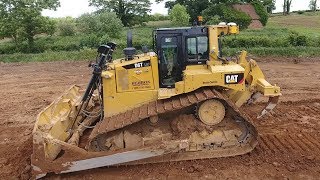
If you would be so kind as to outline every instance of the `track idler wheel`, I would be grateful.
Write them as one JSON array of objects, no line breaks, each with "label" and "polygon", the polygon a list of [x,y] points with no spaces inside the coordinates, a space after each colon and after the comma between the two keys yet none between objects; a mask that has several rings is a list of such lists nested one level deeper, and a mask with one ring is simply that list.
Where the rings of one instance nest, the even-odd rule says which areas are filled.
[{"label": "track idler wheel", "polygon": [[226,112],[225,106],[224,106],[222,102],[216,99],[210,99],[203,102],[198,106],[197,111],[197,115],[200,120],[205,124],[211,126],[218,124],[224,119]]}]

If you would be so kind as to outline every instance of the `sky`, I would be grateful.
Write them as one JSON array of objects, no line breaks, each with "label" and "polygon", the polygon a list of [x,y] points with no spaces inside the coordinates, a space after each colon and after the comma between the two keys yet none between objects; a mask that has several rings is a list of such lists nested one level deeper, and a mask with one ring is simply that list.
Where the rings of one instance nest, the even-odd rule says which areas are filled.
[{"label": "sky", "polygon": [[[88,0],[60,0],[60,5],[61,5],[57,10],[57,11],[48,10],[44,10],[43,13],[44,16],[57,17],[64,17],[68,16],[75,17],[79,17],[81,14],[89,12],[92,12],[96,9],[94,8],[89,6],[89,4]],[[151,14],[159,13],[162,14],[167,14],[167,10],[165,7],[165,3],[163,2],[158,4],[153,0],[150,1],[153,2],[151,8],[152,9]]]},{"label": "sky", "polygon": [[[43,11],[43,15],[53,17],[64,17],[68,16],[75,17],[79,17],[81,14],[94,11],[95,10],[94,8],[89,6],[89,4],[88,0],[60,0],[61,7],[56,10],[58,11],[45,10]],[[302,10],[306,10],[310,8],[308,6],[310,0],[293,0],[292,3],[292,11]],[[158,13],[163,14],[167,14],[167,9],[163,6],[166,6],[164,2],[158,4],[153,2],[155,1],[153,0],[150,1],[154,3],[152,4],[151,9],[152,9],[151,14]],[[283,8],[282,7],[283,0],[276,0],[276,10],[273,12],[281,12]]]}]

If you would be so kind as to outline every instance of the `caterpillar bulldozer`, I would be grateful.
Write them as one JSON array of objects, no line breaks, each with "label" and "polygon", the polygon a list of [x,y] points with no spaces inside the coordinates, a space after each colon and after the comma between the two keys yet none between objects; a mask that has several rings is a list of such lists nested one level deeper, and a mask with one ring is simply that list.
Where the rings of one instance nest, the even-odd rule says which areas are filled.
[{"label": "caterpillar bulldozer", "polygon": [[228,35],[234,35],[239,33],[239,27],[233,23],[216,25],[179,28],[162,28],[154,31],[154,52],[150,52],[145,46],[141,55],[136,55],[136,50],[132,46],[132,34],[128,33],[128,47],[124,49],[124,58],[113,60],[112,55],[116,48],[116,43],[108,43],[99,47],[96,61],[91,64],[93,71],[92,77],[85,91],[81,92],[79,87],[74,85],[38,115],[33,132],[33,145],[32,164],[34,178],[40,178],[49,173],[66,173],[107,166],[126,165],[225,157],[245,154],[253,150],[257,144],[257,133],[248,116],[239,109],[243,104],[251,104],[261,96],[269,97],[269,101],[261,113],[256,113],[259,118],[271,111],[276,105],[281,95],[280,88],[267,82],[263,73],[255,61],[247,57],[247,52],[243,51],[235,58],[227,58],[222,56],[222,37]]}]

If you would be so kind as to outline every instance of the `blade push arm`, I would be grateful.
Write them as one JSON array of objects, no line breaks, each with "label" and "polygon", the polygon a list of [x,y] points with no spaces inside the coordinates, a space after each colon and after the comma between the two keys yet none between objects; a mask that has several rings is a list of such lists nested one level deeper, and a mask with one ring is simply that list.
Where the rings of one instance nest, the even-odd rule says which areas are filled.
[{"label": "blade push arm", "polygon": [[227,96],[239,107],[246,103],[250,104],[257,100],[261,95],[269,97],[269,102],[261,113],[258,117],[259,119],[275,108],[281,95],[281,91],[279,86],[275,85],[271,85],[268,81],[266,81],[265,77],[262,71],[256,62],[256,61],[251,59],[249,60],[246,59],[247,53],[246,51],[243,51],[239,57],[238,63],[245,69],[244,75],[246,83],[246,87],[245,91],[234,91],[232,90],[228,91]]}]

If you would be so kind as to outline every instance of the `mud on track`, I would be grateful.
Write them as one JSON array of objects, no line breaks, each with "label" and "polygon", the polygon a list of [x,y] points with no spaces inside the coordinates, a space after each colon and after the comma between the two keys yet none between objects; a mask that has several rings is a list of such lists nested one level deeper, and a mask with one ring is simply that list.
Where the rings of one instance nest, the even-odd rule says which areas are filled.
[{"label": "mud on track", "polygon": [[[248,106],[242,108],[247,114],[253,118],[253,123],[260,133],[259,145],[254,151],[246,155],[228,158],[188,161],[173,163],[164,163],[114,168],[101,168],[82,172],[48,177],[52,179],[61,178],[82,179],[95,178],[141,178],[167,178],[171,179],[182,178],[194,178],[245,179],[286,178],[302,179],[306,178],[317,179],[320,174],[320,135],[319,131],[320,125],[320,72],[320,58],[300,60],[290,59],[279,59],[270,58],[258,60],[270,83],[277,83],[282,89],[284,95],[281,99],[281,102],[274,112],[261,120],[254,119],[263,106],[263,99],[254,106]],[[84,89],[91,73],[87,66],[87,62],[56,62],[54,63],[0,64],[0,167],[0,179],[19,178],[28,180],[30,173],[30,156],[32,152],[32,143],[31,134],[36,115],[46,106],[73,84],[78,84]]]}]

